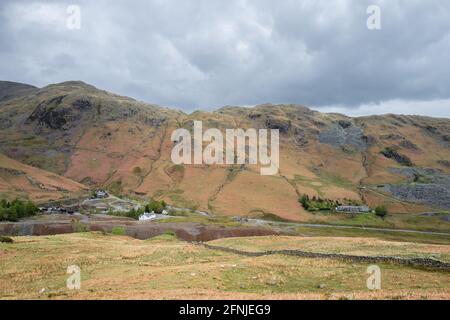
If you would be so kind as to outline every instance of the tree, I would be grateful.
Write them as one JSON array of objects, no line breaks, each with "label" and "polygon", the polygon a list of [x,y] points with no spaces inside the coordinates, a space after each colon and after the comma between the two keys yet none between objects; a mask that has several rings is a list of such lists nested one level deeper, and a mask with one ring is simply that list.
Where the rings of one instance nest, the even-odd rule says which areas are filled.
[{"label": "tree", "polygon": [[8,208],[9,207],[9,203],[4,199],[3,198],[0,202],[0,207],[4,208]]},{"label": "tree", "polygon": [[149,205],[149,207],[150,211],[148,212],[152,211],[159,214],[160,212],[161,214],[165,207],[166,206],[163,206],[161,202],[153,200],[152,200]]},{"label": "tree", "polygon": [[308,210],[309,206],[309,196],[306,194],[305,194],[300,198],[300,202],[305,210]]},{"label": "tree", "polygon": [[384,218],[388,213],[387,208],[384,206],[379,206],[375,208],[375,214],[379,217]]}]

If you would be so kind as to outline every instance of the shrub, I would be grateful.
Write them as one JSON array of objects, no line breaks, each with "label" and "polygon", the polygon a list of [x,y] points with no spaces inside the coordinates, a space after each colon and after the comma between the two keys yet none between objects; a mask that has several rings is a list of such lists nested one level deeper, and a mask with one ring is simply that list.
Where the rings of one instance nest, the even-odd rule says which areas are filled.
[{"label": "shrub", "polygon": [[149,209],[151,210],[147,212],[149,212],[154,211],[152,212],[158,213],[162,213],[162,212],[165,208],[161,202],[152,200],[149,205]]},{"label": "shrub", "polygon": [[300,198],[300,202],[305,210],[308,210],[309,208],[309,196],[305,194]]},{"label": "shrub", "polygon": [[0,236],[0,243],[13,243],[13,239],[9,237]]},{"label": "shrub", "polygon": [[307,196],[306,194],[301,197],[300,197],[299,201],[302,205],[304,209],[311,212],[322,211],[331,211],[339,204],[336,201],[328,199],[323,199],[319,197],[313,196],[311,200],[308,195]]},{"label": "shrub", "polygon": [[166,202],[164,200],[160,202],[158,201],[152,200],[149,204],[145,205],[145,212],[152,212],[152,211],[159,214],[162,213],[162,212],[167,206]]},{"label": "shrub", "polygon": [[379,217],[384,218],[388,213],[387,208],[384,206],[379,206],[375,208],[375,214]]}]

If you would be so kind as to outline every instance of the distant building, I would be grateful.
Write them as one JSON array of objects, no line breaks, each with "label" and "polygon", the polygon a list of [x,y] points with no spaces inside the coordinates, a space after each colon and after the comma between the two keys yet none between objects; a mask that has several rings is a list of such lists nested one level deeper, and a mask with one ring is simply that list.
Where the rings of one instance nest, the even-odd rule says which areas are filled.
[{"label": "distant building", "polygon": [[336,212],[355,213],[368,213],[371,211],[369,207],[365,206],[340,206],[336,207]]},{"label": "distant building", "polygon": [[102,190],[97,190],[95,194],[96,198],[98,198],[102,199],[103,198],[107,198],[109,195],[106,191]]},{"label": "distant building", "polygon": [[144,213],[143,214],[139,216],[139,221],[150,221],[156,219],[156,214],[153,212],[150,213],[146,212]]}]

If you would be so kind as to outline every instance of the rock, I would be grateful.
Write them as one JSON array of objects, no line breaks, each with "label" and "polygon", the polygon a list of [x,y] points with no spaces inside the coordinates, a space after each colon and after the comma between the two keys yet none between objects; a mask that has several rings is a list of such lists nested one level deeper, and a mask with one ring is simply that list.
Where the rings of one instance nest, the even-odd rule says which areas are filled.
[{"label": "rock", "polygon": [[0,130],[8,129],[9,128],[13,125],[10,119],[4,118],[5,119],[0,119]]},{"label": "rock", "polygon": [[261,113],[253,112],[252,112],[247,116],[251,119],[254,120],[259,118],[263,115]]},{"label": "rock", "polygon": [[319,284],[318,287],[319,289],[323,289],[327,286],[324,284]]},{"label": "rock", "polygon": [[295,141],[298,146],[303,147],[307,145],[308,145],[309,141],[307,140],[305,130],[302,129],[297,127],[295,129]]},{"label": "rock", "polygon": [[397,150],[395,146],[391,146],[393,147],[387,147],[379,152],[387,158],[395,160],[398,163],[405,166],[413,166],[413,164],[411,160],[405,155],[400,154]]},{"label": "rock", "polygon": [[396,134],[390,134],[386,135],[383,135],[379,137],[383,140],[400,140],[404,139],[404,137],[400,135]]},{"label": "rock", "polygon": [[291,126],[291,121],[282,119],[270,118],[266,120],[266,127],[270,129],[278,129],[282,134],[286,134],[289,130]]},{"label": "rock", "polygon": [[425,204],[434,207],[446,209],[450,209],[450,175],[443,173],[441,170],[429,168],[390,168],[390,172],[402,175],[407,178],[407,182],[403,184],[384,185],[384,191],[391,194],[398,199],[415,203]]},{"label": "rock", "polygon": [[450,161],[448,160],[438,160],[437,163],[446,167],[450,168]]},{"label": "rock", "polygon": [[352,122],[347,120],[339,120],[338,123],[341,128],[346,129],[352,126]]},{"label": "rock", "polygon": [[160,127],[161,125],[162,124],[166,122],[166,119],[164,118],[148,118],[148,117],[144,119],[144,123],[149,126],[156,127]]},{"label": "rock", "polygon": [[78,99],[72,103],[73,106],[81,110],[86,110],[92,108],[92,105],[90,101],[85,99]]},{"label": "rock", "polygon": [[369,140],[364,136],[362,128],[357,126],[345,124],[342,126],[338,124],[334,124],[330,129],[319,134],[319,142],[323,143],[328,144],[336,148],[341,148],[345,146],[350,146],[355,148],[360,151],[367,149]]},{"label": "rock", "polygon": [[406,140],[404,140],[400,142],[400,146],[401,146],[406,149],[413,150],[419,150],[419,148],[415,144],[410,141],[405,139]]}]

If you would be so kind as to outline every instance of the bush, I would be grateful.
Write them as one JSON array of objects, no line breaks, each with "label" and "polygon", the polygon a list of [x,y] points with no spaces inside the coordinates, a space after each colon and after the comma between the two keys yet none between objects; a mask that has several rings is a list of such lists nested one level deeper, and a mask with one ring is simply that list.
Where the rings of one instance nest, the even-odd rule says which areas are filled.
[{"label": "bush", "polygon": [[333,211],[336,206],[340,204],[336,201],[328,199],[323,199],[319,197],[313,196],[311,200],[308,195],[307,196],[306,194],[301,197],[300,197],[299,201],[302,205],[304,209],[311,212],[322,211]]},{"label": "bush", "polygon": [[309,208],[309,196],[305,194],[300,198],[300,202],[305,210],[308,210]]},{"label": "bush", "polygon": [[0,243],[13,243],[13,239],[9,237],[0,236]]},{"label": "bush", "polygon": [[[160,202],[158,201],[153,200],[149,203],[151,204],[146,205],[146,210],[147,212],[152,212],[152,211],[159,214],[165,209],[166,205],[167,204],[163,201]],[[148,211],[147,210],[148,208]]]},{"label": "bush", "polygon": [[375,214],[379,217],[384,218],[388,213],[387,208],[384,206],[379,206],[375,208]]}]

